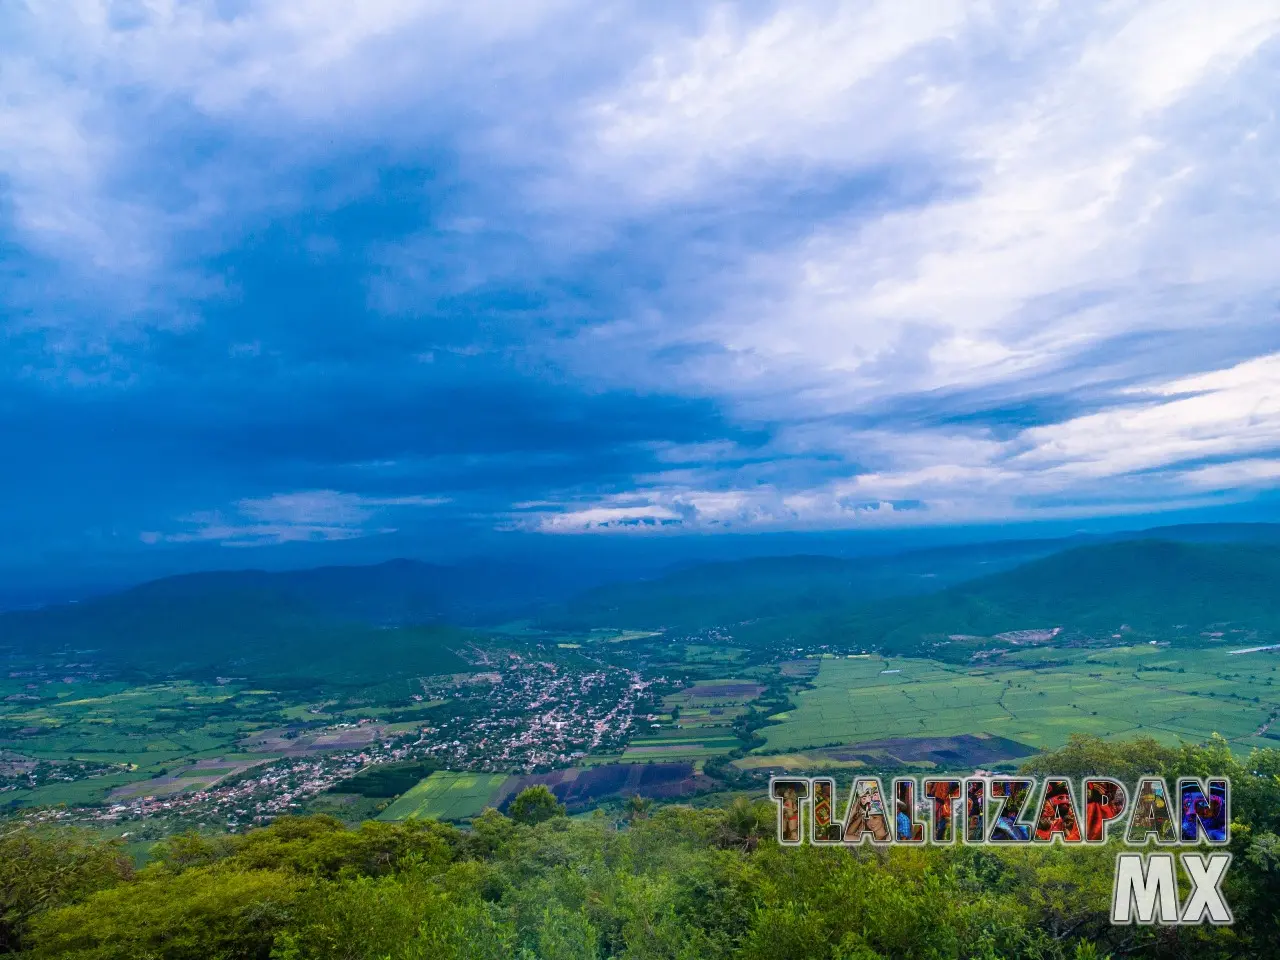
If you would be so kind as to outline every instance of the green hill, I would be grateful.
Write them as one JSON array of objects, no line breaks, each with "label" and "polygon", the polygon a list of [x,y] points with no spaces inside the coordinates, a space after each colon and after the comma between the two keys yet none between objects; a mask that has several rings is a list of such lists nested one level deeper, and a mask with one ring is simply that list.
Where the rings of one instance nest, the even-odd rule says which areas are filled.
[{"label": "green hill", "polygon": [[454,651],[473,639],[468,632],[440,624],[388,625],[358,619],[359,594],[340,597],[326,604],[300,590],[290,590],[288,576],[247,573],[204,574],[152,582],[118,594],[32,611],[16,611],[0,615],[0,650],[15,654],[82,651],[91,659],[154,674],[226,674],[264,680],[330,681],[356,684],[379,681],[389,676],[457,672],[468,668]]},{"label": "green hill", "polygon": [[909,651],[928,640],[953,635],[990,636],[1007,631],[1055,628],[1086,635],[1105,636],[1124,630],[1139,635],[1196,643],[1204,632],[1215,626],[1270,639],[1280,632],[1280,546],[1255,543],[1200,543],[1141,540],[1088,546],[1070,550],[904,603],[877,603],[846,612],[828,626],[892,651]]},{"label": "green hill", "polygon": [[1005,569],[1061,548],[1063,541],[1010,541],[933,549],[896,555],[849,558],[803,555],[700,564],[676,570],[656,578],[601,586],[563,603],[547,607],[539,618],[545,627],[565,629],[586,629],[602,626],[654,629],[696,630],[763,620],[805,619],[870,600],[927,593],[993,570]]},{"label": "green hill", "polygon": [[1008,631],[1060,628],[1075,634],[1101,636],[1119,632],[1192,642],[1211,627],[1225,625],[1239,637],[1280,635],[1280,543],[1253,535],[1234,542],[1220,531],[1176,531],[1177,539],[1118,540],[1062,549],[1063,541],[1016,542],[967,546],[876,558],[782,557],[695,566],[656,579],[602,587],[543,612],[545,626],[567,628],[610,626],[693,631],[713,627],[727,628],[739,643],[771,643],[786,638],[801,646],[843,643],[895,652],[928,651],[942,655],[951,635],[990,636]]}]

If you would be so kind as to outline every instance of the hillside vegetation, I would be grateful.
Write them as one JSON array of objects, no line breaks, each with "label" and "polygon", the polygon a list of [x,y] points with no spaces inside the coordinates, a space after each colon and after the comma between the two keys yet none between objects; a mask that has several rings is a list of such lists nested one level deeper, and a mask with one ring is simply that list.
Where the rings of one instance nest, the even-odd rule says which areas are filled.
[{"label": "hillside vegetation", "polygon": [[652,579],[603,586],[544,610],[539,618],[545,627],[569,629],[584,629],[601,626],[692,631],[763,619],[806,618],[817,612],[830,612],[873,599],[919,595],[995,570],[1005,569],[1060,548],[1060,541],[1013,541],[933,549],[896,555],[851,558],[811,555],[772,557],[693,565]]},{"label": "hillside vegetation", "polygon": [[263,587],[257,580],[241,575],[205,575],[173,581],[159,581],[115,595],[33,611],[17,611],[0,615],[0,650],[27,655],[65,651],[154,675],[219,673],[262,680],[370,682],[394,673],[428,674],[464,671],[468,666],[454,652],[472,639],[466,631],[445,625],[382,626],[336,617],[308,599]]},{"label": "hillside vegetation", "polygon": [[512,819],[488,810],[466,832],[428,820],[366,824],[353,831],[326,817],[288,818],[242,836],[179,835],[157,846],[147,867],[134,869],[119,846],[67,830],[10,826],[0,834],[0,952],[69,960],[269,960],[446,960],[453,957],[534,960],[870,960],[911,957],[1095,960],[1105,956],[1259,958],[1280,956],[1279,754],[1261,750],[1241,764],[1221,741],[1171,750],[1145,740],[1119,745],[1078,738],[1061,755],[1036,758],[1036,768],[1064,773],[1229,775],[1233,785],[1233,864],[1223,887],[1236,921],[1232,927],[1111,926],[1108,913],[1118,837],[1106,846],[1038,845],[997,849],[958,845],[880,850],[777,846],[773,804],[740,797],[726,807],[700,810],[632,804],[629,826],[620,830],[603,817],[569,820],[542,787],[525,792],[511,808]]},{"label": "hillside vegetation", "polygon": [[1259,539],[1223,543],[1196,529],[1205,540],[1128,540],[1092,544],[1054,552],[1055,541],[996,544],[875,558],[787,557],[698,566],[657,579],[600,588],[545,611],[543,625],[580,628],[592,625],[692,631],[725,627],[737,641],[749,644],[789,637],[796,645],[851,644],[892,653],[939,653],[939,642],[956,635],[987,637],[1010,631],[1062,628],[1068,632],[1100,637],[1121,633],[1197,642],[1203,633],[1226,625],[1237,639],[1280,636],[1280,544]]},{"label": "hillside vegetation", "polygon": [[1280,546],[1253,544],[1186,543],[1146,540],[1081,547],[1036,560],[1020,567],[900,604],[875,604],[850,612],[842,626],[891,652],[913,652],[926,638],[949,635],[990,636],[1008,631],[1061,627],[1070,631],[1104,637],[1122,631],[1199,643],[1201,634],[1216,627],[1229,627],[1248,635],[1271,639],[1280,629]]},{"label": "hillside vegetation", "polygon": [[[1093,544],[1054,553],[1056,540],[997,543],[873,558],[794,556],[697,565],[656,578],[594,589],[569,602],[544,605],[538,622],[545,628],[580,630],[609,626],[694,632],[726,627],[738,643],[811,645],[851,643],[892,653],[949,654],[938,645],[948,637],[1056,627],[1093,637],[1122,632],[1197,643],[1205,632],[1225,625],[1234,639],[1270,639],[1280,633],[1280,543],[1136,540]],[[497,616],[496,596],[528,597],[538,589],[511,570],[437,567],[408,560],[374,566],[330,568],[284,573],[253,571],[201,574],[155,581],[117,594],[40,610],[0,613],[0,651],[31,653],[80,650],[151,673],[214,671],[261,678],[365,680],[392,672],[414,674],[446,673],[466,669],[453,652],[478,639],[449,624],[471,623],[483,610]]]}]

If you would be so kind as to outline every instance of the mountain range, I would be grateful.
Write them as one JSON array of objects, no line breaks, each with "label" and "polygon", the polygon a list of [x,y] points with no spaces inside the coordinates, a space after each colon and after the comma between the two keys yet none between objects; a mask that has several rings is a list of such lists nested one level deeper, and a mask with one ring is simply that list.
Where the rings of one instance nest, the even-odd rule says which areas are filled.
[{"label": "mountain range", "polygon": [[799,643],[821,644],[837,638],[891,651],[912,651],[931,638],[955,634],[986,636],[1009,630],[1057,627],[1095,633],[1130,630],[1190,637],[1224,622],[1269,638],[1280,628],[1280,528],[1271,524],[1166,528],[1128,539],[1026,540],[977,544],[874,557],[789,556],[689,565],[655,577],[596,588],[568,598],[558,595],[553,570],[498,564],[437,565],[412,560],[282,572],[244,570],[192,574],[151,581],[111,595],[0,615],[0,650],[10,654],[83,650],[137,669],[158,673],[219,671],[270,678],[358,680],[395,673],[451,672],[467,668],[455,651],[482,640],[484,627],[519,615],[549,629],[574,630],[608,626],[691,631],[728,626],[739,643],[787,636]]}]

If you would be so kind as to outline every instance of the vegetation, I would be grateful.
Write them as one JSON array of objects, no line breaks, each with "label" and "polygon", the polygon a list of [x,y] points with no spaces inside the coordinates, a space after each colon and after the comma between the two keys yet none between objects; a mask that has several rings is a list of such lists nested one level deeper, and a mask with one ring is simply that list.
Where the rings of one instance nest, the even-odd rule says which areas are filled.
[{"label": "vegetation", "polygon": [[479,814],[492,800],[508,778],[505,774],[492,774],[436,771],[401,796],[381,815],[384,820],[397,820],[411,817],[462,820]]},{"label": "vegetation", "polygon": [[515,822],[526,825],[533,825],[565,815],[565,807],[557,801],[553,793],[545,785],[537,785],[521,791],[511,802],[508,809],[508,814]]},{"label": "vegetation", "polygon": [[1072,732],[1109,737],[1148,735],[1165,742],[1198,741],[1218,732],[1239,744],[1241,750],[1276,742],[1258,733],[1280,708],[1280,689],[1275,656],[1264,654],[1233,656],[1220,648],[1184,650],[1142,644],[1098,649],[1021,649],[988,664],[954,665],[927,659],[844,658],[823,660],[812,688],[795,695],[795,706],[779,722],[758,728],[768,750],[792,750],[835,743],[850,744],[887,737],[929,737],[982,732],[997,734],[1034,747],[1060,747]]},{"label": "vegetation", "polygon": [[1100,543],[1063,550],[1061,541],[976,545],[882,558],[851,560],[828,557],[782,557],[698,566],[652,580],[602,587],[544,611],[543,621],[553,627],[585,629],[601,624],[682,632],[725,628],[739,644],[773,647],[788,640],[797,646],[837,645],[846,649],[967,658],[972,648],[946,640],[955,634],[983,638],[1009,631],[1060,627],[1074,634],[1106,638],[1119,630],[1199,645],[1202,632],[1223,624],[1243,636],[1280,636],[1280,594],[1273,588],[1280,576],[1280,544],[1260,538],[1231,543],[1140,540]]},{"label": "vegetation", "polygon": [[992,636],[1007,631],[1061,627],[1072,632],[1105,637],[1122,630],[1202,646],[1204,632],[1215,626],[1233,627],[1240,636],[1271,637],[1280,634],[1280,548],[1273,544],[1215,544],[1138,540],[1076,548],[1027,563],[1017,568],[947,589],[909,604],[878,604],[853,612],[842,620],[839,628],[849,630],[886,652],[909,653],[935,649],[936,641],[954,635]]},{"label": "vegetation", "polygon": [[935,549],[885,557],[849,559],[827,556],[796,555],[694,565],[653,579],[602,586],[540,612],[540,622],[554,629],[590,629],[606,623],[638,628],[694,631],[764,618],[784,624],[810,622],[807,616],[816,610],[828,613],[874,599],[923,593],[1043,555],[1062,545],[1051,541],[1018,541]]},{"label": "vegetation", "polygon": [[437,769],[438,764],[430,760],[415,760],[374,765],[369,767],[352,777],[343,781],[338,788],[341,792],[373,798],[395,798],[407,792]]},{"label": "vegetation", "polygon": [[741,797],[724,809],[634,806],[625,830],[598,816],[573,821],[559,814],[544,787],[524,792],[512,805],[512,819],[487,810],[465,831],[420,818],[348,829],[328,817],[288,818],[242,836],[179,835],[157,846],[150,864],[135,872],[121,860],[118,843],[55,829],[10,828],[0,842],[5,948],[35,958],[85,960],[291,958],[663,958],[767,960],[903,957],[1028,958],[1062,960],[1116,956],[1224,958],[1280,956],[1280,751],[1258,751],[1242,762],[1221,740],[1178,748],[1075,738],[1061,754],[1034,761],[1045,769],[1118,771],[1141,751],[1152,750],[1166,776],[1227,774],[1234,784],[1233,866],[1224,889],[1238,921],[1233,927],[1111,927],[1107,919],[1115,849],[1072,847],[780,848],[773,839],[773,804]]},{"label": "vegetation", "polygon": [[[707,565],[545,609],[544,623],[580,623],[575,635],[516,624],[483,634],[438,622],[475,620],[481,591],[423,564],[177,578],[80,605],[0,616],[8,669],[0,674],[0,804],[27,811],[0,831],[0,951],[40,958],[302,958],[519,957],[735,958],[1014,957],[1040,958],[1276,956],[1280,925],[1280,736],[1276,654],[1264,648],[1280,622],[1280,548],[1274,543],[1130,542],[1096,544],[1047,557],[1054,544],[997,545],[863,561],[802,557]],[[1105,919],[1115,851],[1108,848],[780,849],[774,841],[774,805],[761,798],[770,770],[829,771],[843,782],[856,770],[1016,768],[1035,773],[1231,775],[1235,858],[1227,891],[1238,921],[1232,929],[1111,928]],[[661,804],[684,796],[699,809]]]}]

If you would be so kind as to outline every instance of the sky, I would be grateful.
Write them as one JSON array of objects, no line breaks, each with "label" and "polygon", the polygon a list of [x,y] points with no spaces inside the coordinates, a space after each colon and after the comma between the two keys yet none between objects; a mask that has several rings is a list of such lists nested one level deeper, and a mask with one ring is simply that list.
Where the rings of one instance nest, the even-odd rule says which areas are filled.
[{"label": "sky", "polygon": [[910,530],[1021,524],[1136,522],[1222,510],[1242,519],[1275,517],[1280,475],[1280,141],[1280,2],[694,2],[365,0],[361,1],[0,0],[0,570],[68,571],[113,557],[142,569],[163,556],[242,566],[302,545],[365,543],[438,554],[492,538]]}]

